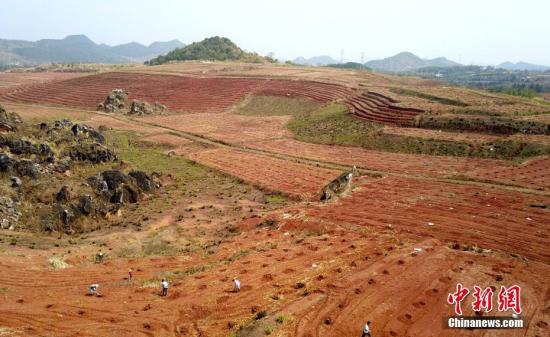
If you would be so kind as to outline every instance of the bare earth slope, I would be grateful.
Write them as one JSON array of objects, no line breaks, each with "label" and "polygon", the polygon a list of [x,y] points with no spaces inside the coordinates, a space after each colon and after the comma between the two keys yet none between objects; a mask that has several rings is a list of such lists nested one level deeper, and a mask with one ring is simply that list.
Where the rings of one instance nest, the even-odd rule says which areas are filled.
[{"label": "bare earth slope", "polygon": [[[468,109],[485,105],[504,114],[531,110],[532,102],[498,105],[514,98],[485,96],[462,88],[447,88],[415,79],[332,69],[224,63],[186,63],[149,67],[138,66],[118,72],[27,84],[1,92],[0,100],[29,120],[64,118],[78,119],[125,141],[118,144],[128,161],[141,161],[172,173],[157,199],[148,199],[147,208],[132,208],[111,220],[111,226],[76,235],[20,232],[0,229],[0,336],[221,336],[257,337],[269,334],[280,337],[360,336],[361,326],[370,319],[374,336],[524,336],[550,336],[550,167],[547,157],[536,157],[523,163],[463,157],[425,156],[367,150],[362,148],[313,144],[296,141],[285,127],[291,116],[258,117],[233,114],[230,109],[249,94],[308,97],[321,103],[352,98],[366,89],[399,99],[398,106],[447,113],[454,108],[415,97],[395,95],[389,88],[401,85],[469,103]],[[522,286],[522,315],[527,327],[513,330],[452,330],[444,328],[442,318],[455,314],[446,299],[460,281],[465,287]],[[115,87],[125,87],[132,97],[165,103],[173,110],[168,116],[132,117],[94,112],[96,104]],[[329,203],[318,202],[319,191],[330,181],[355,164],[359,169],[350,192]],[[393,126],[389,131],[431,137],[433,133]],[[159,296],[159,281],[164,277],[171,282],[168,297]],[[89,284],[99,282],[101,297],[86,296]],[[446,140],[479,136],[446,132],[439,135]],[[94,255],[100,247],[108,254],[105,263],[94,263]],[[231,292],[233,278],[241,279],[242,292]],[[472,316],[471,296],[463,304],[464,315]],[[479,142],[491,141],[495,135],[480,134]],[[485,315],[512,316],[495,310]],[[545,108],[537,105],[532,112],[541,113]],[[265,309],[267,317],[255,319]],[[134,280],[127,278],[131,267]]]}]

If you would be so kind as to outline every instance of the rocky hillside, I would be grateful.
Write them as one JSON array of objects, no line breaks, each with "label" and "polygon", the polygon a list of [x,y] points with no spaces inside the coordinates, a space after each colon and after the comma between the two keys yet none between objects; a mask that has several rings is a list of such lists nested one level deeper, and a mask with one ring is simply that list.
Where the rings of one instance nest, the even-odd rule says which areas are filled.
[{"label": "rocky hillside", "polygon": [[120,162],[115,151],[108,145],[102,132],[86,125],[64,120],[34,125],[25,124],[17,114],[6,112],[0,105],[0,191],[0,228],[15,230],[48,231],[70,233],[83,232],[100,228],[103,221],[121,216],[126,205],[140,202],[146,195],[154,194],[156,189],[160,187],[160,175],[133,170]]}]

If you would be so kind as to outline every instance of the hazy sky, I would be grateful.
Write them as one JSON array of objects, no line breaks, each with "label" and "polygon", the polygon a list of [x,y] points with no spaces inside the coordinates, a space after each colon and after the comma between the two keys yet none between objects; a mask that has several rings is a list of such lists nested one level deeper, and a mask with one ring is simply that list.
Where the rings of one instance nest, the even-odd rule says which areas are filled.
[{"label": "hazy sky", "polygon": [[304,0],[198,0],[194,1],[160,0],[2,0],[0,12],[0,38],[35,40],[43,38],[61,38],[71,34],[85,34],[97,43],[117,44],[134,41],[146,44],[156,40],[170,40],[176,38],[187,44],[214,35],[227,36],[244,49],[266,54],[272,50],[278,59],[288,59],[300,56],[329,55],[339,60],[341,48],[346,60],[360,60],[363,51],[366,60],[390,56],[401,51],[410,51],[424,58],[443,56],[463,63],[494,64],[504,61],[524,61],[550,65],[550,0],[355,0]]}]

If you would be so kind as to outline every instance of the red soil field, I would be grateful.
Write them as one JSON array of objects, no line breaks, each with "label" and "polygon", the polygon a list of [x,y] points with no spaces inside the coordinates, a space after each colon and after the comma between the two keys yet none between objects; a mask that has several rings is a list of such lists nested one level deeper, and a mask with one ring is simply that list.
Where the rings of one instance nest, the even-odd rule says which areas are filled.
[{"label": "red soil field", "polygon": [[190,144],[193,142],[185,138],[166,133],[156,134],[148,136],[141,138],[141,140],[155,144],[167,145],[176,147]]},{"label": "red soil field", "polygon": [[[69,255],[70,269],[50,270],[46,262],[48,252],[17,247],[0,261],[0,284],[10,289],[0,295],[0,325],[15,332],[13,336],[201,336],[226,337],[242,323],[254,322],[252,308],[266,309],[273,318],[281,314],[291,318],[290,323],[272,325],[284,336],[315,337],[356,336],[366,320],[372,321],[373,336],[492,336],[493,330],[444,330],[441,317],[452,315],[452,307],[444,301],[458,281],[470,288],[474,285],[491,286],[518,284],[522,287],[522,317],[531,324],[525,330],[499,330],[498,336],[546,336],[550,330],[544,324],[549,318],[550,284],[547,279],[550,266],[540,261],[548,261],[549,255],[540,245],[548,245],[548,219],[543,218],[543,210],[532,210],[524,205],[530,197],[518,193],[402,178],[386,178],[367,182],[360,178],[355,193],[339,202],[307,207],[297,205],[277,211],[273,216],[283,219],[281,231],[255,227],[263,218],[250,218],[241,223],[242,233],[208,257],[193,252],[184,256],[109,260],[102,265],[90,263],[90,250],[77,250]],[[166,298],[159,297],[157,288],[143,287],[144,282],[170,273],[171,288]],[[445,244],[449,235],[453,242],[474,243],[493,250],[479,253],[451,249]],[[92,282],[99,282],[102,298],[86,296],[86,288]],[[239,294],[231,293],[231,280],[235,276],[241,280],[243,287]],[[187,275],[182,272],[193,266],[210,264],[214,267]],[[250,253],[230,263],[214,264],[241,251]],[[320,235],[304,235],[303,230],[323,227],[326,232]],[[464,315],[473,315],[469,299],[463,303]],[[124,280],[128,268],[133,268],[135,281]],[[509,257],[508,253],[526,255],[530,261]],[[534,219],[532,225],[520,223],[526,214]],[[498,208],[512,210],[498,215]],[[296,288],[297,282],[304,282],[304,288]],[[119,236],[136,235],[122,231]],[[435,226],[428,226],[424,221],[433,221]],[[492,207],[482,206],[490,201]]]},{"label": "red soil field", "polygon": [[94,75],[40,85],[34,85],[25,89],[4,94],[1,100],[72,106],[95,109],[98,103],[102,101],[110,91],[116,88],[123,88],[128,92],[131,99],[141,99],[152,103],[159,102],[174,110],[197,111],[195,112],[221,111],[234,104],[241,99],[249,92],[262,83],[262,81],[213,78],[203,78],[163,75],[122,73],[112,72]]},{"label": "red soil field", "polygon": [[74,120],[84,120],[91,116],[94,111],[85,110],[66,107],[52,107],[50,106],[46,107],[32,104],[16,103],[11,103],[1,102],[0,104],[8,111],[18,113],[26,122],[55,120],[59,119],[68,118]]},{"label": "red soil field", "polygon": [[85,76],[90,74],[88,73],[80,73],[58,72],[0,72],[0,88],[7,88],[19,86],[24,85],[40,83],[47,82],[55,80],[62,80],[75,78]]},{"label": "red soil field", "polygon": [[467,172],[498,167],[509,167],[508,163],[504,161],[461,157],[418,155],[385,152],[369,150],[356,147],[348,147],[306,143],[291,139],[277,139],[258,142],[251,142],[246,144],[248,147],[280,153],[293,156],[348,165],[356,165],[363,168],[374,170],[398,173],[413,174],[442,177],[449,177]]},{"label": "red soil field", "polygon": [[289,116],[276,116],[256,118],[252,118],[243,115],[231,114],[204,113],[202,114],[187,114],[164,116],[156,116],[146,117],[140,120],[157,125],[175,130],[183,131],[234,144],[245,142],[276,138],[290,137],[290,132],[284,127],[290,118]]},{"label": "red soil field", "polygon": [[43,84],[38,84],[19,90],[11,91],[2,95],[1,100],[19,102],[73,106],[94,109],[113,88],[123,88],[129,93],[129,97],[152,102],[160,102],[172,110],[202,112],[220,112],[235,104],[250,93],[308,97],[321,102],[327,102],[349,96],[353,91],[343,86],[321,82],[254,79],[222,78],[214,77],[195,77],[167,75],[112,72]]},{"label": "red soil field", "polygon": [[404,126],[412,126],[414,123],[414,117],[424,111],[419,109],[407,108],[396,106],[397,101],[387,96],[377,93],[368,91],[362,94],[349,98],[345,102],[354,116],[364,119],[385,124],[390,124]]},{"label": "red soil field", "polygon": [[136,123],[129,121],[122,120],[106,114],[94,114],[93,116],[86,120],[86,124],[99,129],[100,126],[105,126],[116,130],[129,131],[133,131],[145,134],[151,134],[156,133],[165,132],[165,130],[157,127],[140,125]]},{"label": "red soil field", "polygon": [[550,250],[545,248],[550,242],[550,218],[546,210],[530,207],[531,204],[550,204],[550,197],[513,192],[476,186],[427,181],[416,179],[396,177],[385,177],[358,187],[351,197],[345,198],[331,207],[316,207],[307,209],[304,214],[331,222],[342,223],[352,223],[360,226],[393,227],[397,230],[416,234],[422,237],[433,237],[443,241],[457,242],[463,244],[472,244],[485,248],[519,254],[546,264],[550,263]]},{"label": "red soil field", "polygon": [[[73,237],[58,237],[67,246],[31,249],[21,240],[12,247],[7,240],[15,235],[40,240],[34,233],[13,233],[6,230],[0,256],[0,336],[192,336],[227,337],[243,326],[254,326],[256,311],[264,309],[270,314],[266,319],[274,329],[274,337],[337,337],[360,336],[361,326],[370,319],[373,336],[410,337],[550,336],[550,216],[545,206],[550,205],[550,196],[485,185],[475,185],[436,181],[429,179],[460,176],[538,189],[550,189],[550,158],[541,157],[517,166],[505,161],[455,157],[409,155],[374,151],[359,148],[305,143],[293,140],[284,126],[289,117],[251,117],[220,113],[249,93],[304,96],[324,102],[352,98],[355,92],[316,82],[110,73],[31,86],[3,95],[12,101],[27,100],[48,104],[94,107],[112,89],[128,83],[131,97],[163,102],[160,95],[177,106],[204,113],[146,117],[133,120],[105,114],[86,114],[87,124],[143,133],[142,140],[174,146],[175,152],[270,191],[280,191],[295,199],[309,200],[267,212],[263,199],[230,200],[225,189],[210,200],[197,191],[190,201],[175,193],[168,211],[160,212],[154,204],[146,213],[148,220],[138,226],[117,226]],[[453,291],[458,281],[466,286],[522,286],[522,317],[528,325],[524,330],[445,330],[441,318],[453,315],[452,306],[446,303],[447,294]],[[341,164],[397,174],[380,178],[354,177],[353,192],[327,204],[308,201],[316,199],[321,188],[342,172],[295,162],[291,156]],[[170,240],[197,240],[201,249],[178,252],[171,256],[117,256],[118,249],[143,244],[146,237],[156,242],[169,236]],[[191,141],[168,133],[168,129],[179,130],[267,152],[263,154],[199,140]],[[377,113],[388,113],[386,124],[408,123],[387,102],[377,107]],[[92,264],[92,256],[103,241],[108,258],[104,264]],[[71,265],[65,269],[53,270],[47,260],[53,254]],[[159,278],[170,279],[169,297],[158,297]],[[200,209],[227,202],[212,219]],[[90,283],[99,283],[102,297],[85,296]],[[243,284],[241,293],[231,293],[231,280],[237,276]],[[211,235],[229,224],[237,229],[228,236]],[[463,304],[464,315],[472,317],[471,294]],[[246,209],[236,217],[226,215],[232,208]],[[129,267],[134,270],[134,281],[125,280]],[[281,313],[289,319],[282,324],[274,321]],[[276,227],[265,226],[265,219],[275,219]],[[266,335],[261,325],[253,336]],[[32,107],[28,111],[29,117],[39,112]],[[512,315],[494,311],[486,315]],[[203,243],[213,250],[202,249]]]},{"label": "red soil field", "polygon": [[264,85],[258,88],[254,93],[258,95],[272,95],[292,97],[296,96],[301,97],[306,97],[321,102],[328,102],[349,97],[354,93],[354,90],[340,85],[321,82],[290,80],[276,80],[272,79],[267,81]]},{"label": "red soil field", "polygon": [[272,191],[280,191],[294,198],[307,200],[316,198],[323,187],[338,176],[341,172],[334,170],[326,169],[256,154],[246,152],[228,148],[219,148],[195,153],[189,156],[191,159],[208,166],[213,167],[230,174],[241,178],[246,181]]},{"label": "red soil field", "polygon": [[524,163],[512,167],[502,168],[495,168],[481,171],[473,175],[475,178],[484,179],[501,182],[507,184],[523,186],[535,189],[546,190],[550,189],[550,157],[541,157],[529,160]]},{"label": "red soil field", "polygon": [[494,142],[505,138],[505,136],[467,132],[453,132],[438,130],[407,127],[403,127],[385,126],[383,130],[385,134],[399,135],[411,137],[415,137],[427,139],[435,139],[448,141],[463,142],[471,144],[480,144]]},{"label": "red soil field", "polygon": [[[425,336],[429,337],[484,336],[495,336],[494,331],[486,330],[456,330],[444,328],[443,317],[455,316],[452,307],[445,302],[447,295],[453,292],[458,282],[470,289],[475,285],[483,287],[513,284],[521,284],[524,299],[522,316],[527,321],[532,322],[527,329],[507,330],[498,330],[497,336],[543,336],[548,333],[545,323],[547,319],[544,309],[550,299],[547,281],[540,275],[550,270],[547,265],[516,262],[485,255],[482,259],[476,259],[472,253],[460,253],[450,250],[435,240],[419,244],[414,247],[424,250],[420,253],[411,252],[412,250],[401,249],[389,257],[365,267],[360,265],[344,276],[331,278],[327,285],[311,298],[292,304],[296,306],[301,305],[297,310],[289,310],[298,320],[296,328],[290,336],[309,337],[327,337],[360,336],[361,325],[368,320],[372,322],[371,327],[373,336]],[[465,316],[474,316],[471,304],[473,300],[471,294],[463,303],[463,311]],[[495,282],[495,276],[505,274],[504,282]],[[380,249],[375,254],[388,254],[388,250]],[[374,254],[364,256],[370,260]],[[494,311],[487,316],[495,316]]]}]

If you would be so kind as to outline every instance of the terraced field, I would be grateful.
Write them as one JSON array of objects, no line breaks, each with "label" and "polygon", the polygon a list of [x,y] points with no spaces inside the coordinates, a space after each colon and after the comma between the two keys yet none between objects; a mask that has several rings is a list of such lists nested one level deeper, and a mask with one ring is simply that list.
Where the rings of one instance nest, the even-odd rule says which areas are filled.
[{"label": "terraced field", "polygon": [[131,99],[139,99],[151,102],[159,102],[174,110],[202,112],[220,112],[239,101],[248,93],[264,82],[262,81],[241,79],[204,78],[147,74],[138,74],[110,72],[67,80],[35,85],[18,90],[11,91],[1,97],[2,100],[17,102],[60,105],[95,109],[98,103],[102,101],[109,92],[115,88],[123,88],[128,92]]},{"label": "terraced field", "polygon": [[274,95],[292,97],[306,97],[316,101],[325,103],[350,97],[354,92],[354,90],[340,85],[321,82],[300,81],[270,80],[255,91],[255,94],[262,95]]},{"label": "terraced field", "polygon": [[406,108],[394,105],[397,101],[389,97],[373,92],[366,92],[350,98],[345,102],[354,116],[364,119],[385,124],[404,126],[412,126],[414,122],[414,117],[425,111],[418,109],[410,108]]},{"label": "terraced field", "polygon": [[320,82],[229,78],[185,76],[109,72],[100,74],[53,82],[46,84],[36,84],[26,87],[6,92],[0,97],[3,101],[71,106],[94,109],[113,88],[123,88],[128,92],[130,98],[162,103],[173,110],[199,112],[222,112],[242,99],[248,94],[292,96],[307,97],[322,102],[327,102],[348,97],[354,91],[342,86]]},{"label": "terraced field", "polygon": [[89,73],[67,72],[0,72],[0,89],[11,88],[20,86],[25,85],[48,82],[56,80],[62,80],[76,78],[89,75]]}]

